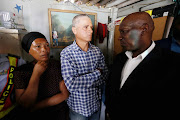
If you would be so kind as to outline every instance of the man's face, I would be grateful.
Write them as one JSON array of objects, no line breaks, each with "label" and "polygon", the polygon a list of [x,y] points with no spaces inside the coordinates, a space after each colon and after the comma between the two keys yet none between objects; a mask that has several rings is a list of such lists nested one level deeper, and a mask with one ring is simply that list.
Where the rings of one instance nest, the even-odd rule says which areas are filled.
[{"label": "man's face", "polygon": [[121,46],[126,50],[129,51],[133,51],[139,48],[140,34],[140,30],[133,27],[132,26],[131,24],[127,24],[122,22],[120,25],[119,29],[120,35],[119,39],[120,41]]},{"label": "man's face", "polygon": [[49,44],[46,39],[42,38],[38,38],[32,42],[29,52],[29,54],[33,56],[35,60],[36,59],[38,61],[47,61],[49,58],[50,49]]},{"label": "man's face", "polygon": [[90,18],[86,17],[81,17],[79,23],[77,23],[75,27],[72,28],[74,35],[75,33],[76,39],[76,40],[89,42],[90,40],[91,42],[92,37],[93,29],[92,31],[93,27],[93,26]]}]

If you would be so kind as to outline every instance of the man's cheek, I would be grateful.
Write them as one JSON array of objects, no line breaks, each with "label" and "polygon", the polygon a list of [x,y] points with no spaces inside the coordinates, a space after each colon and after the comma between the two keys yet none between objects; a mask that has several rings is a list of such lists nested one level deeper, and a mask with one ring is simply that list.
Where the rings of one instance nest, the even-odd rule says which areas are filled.
[{"label": "man's cheek", "polygon": [[140,38],[140,32],[137,30],[131,30],[129,34],[129,39],[133,41],[132,42],[134,45],[137,44]]}]

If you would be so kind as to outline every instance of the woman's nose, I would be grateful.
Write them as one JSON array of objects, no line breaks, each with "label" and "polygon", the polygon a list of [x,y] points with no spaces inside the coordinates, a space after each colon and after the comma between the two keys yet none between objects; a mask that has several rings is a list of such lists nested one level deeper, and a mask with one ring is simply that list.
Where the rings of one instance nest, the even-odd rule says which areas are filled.
[{"label": "woman's nose", "polygon": [[47,51],[47,47],[46,46],[42,46],[41,51],[44,51],[42,52]]}]

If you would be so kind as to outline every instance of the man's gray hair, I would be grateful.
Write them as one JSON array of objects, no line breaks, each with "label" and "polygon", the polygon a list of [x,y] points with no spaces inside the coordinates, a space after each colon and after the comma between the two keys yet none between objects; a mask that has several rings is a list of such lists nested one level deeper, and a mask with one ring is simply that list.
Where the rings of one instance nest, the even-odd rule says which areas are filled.
[{"label": "man's gray hair", "polygon": [[90,17],[86,14],[81,14],[77,15],[73,18],[72,23],[72,27],[75,27],[78,22],[79,24],[79,19],[82,17]]}]

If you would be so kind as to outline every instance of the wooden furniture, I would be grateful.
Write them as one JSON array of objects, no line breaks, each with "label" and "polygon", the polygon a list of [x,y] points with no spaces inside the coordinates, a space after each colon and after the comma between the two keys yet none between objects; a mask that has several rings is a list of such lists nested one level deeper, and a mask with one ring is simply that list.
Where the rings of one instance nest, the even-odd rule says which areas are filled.
[{"label": "wooden furniture", "polygon": [[153,19],[155,28],[153,32],[153,34],[152,38],[154,41],[159,40],[160,40],[164,37],[163,36],[165,29],[167,18],[167,16],[163,16],[165,17],[161,17],[155,18]]},{"label": "wooden furniture", "polygon": [[32,57],[22,49],[21,45],[21,41],[23,37],[27,32],[26,30],[9,29],[3,29],[5,28],[1,29],[0,30],[0,54],[10,54],[15,55],[21,57],[25,60],[27,61],[31,61],[32,59]]}]

